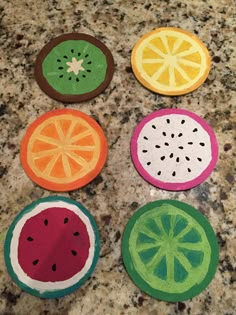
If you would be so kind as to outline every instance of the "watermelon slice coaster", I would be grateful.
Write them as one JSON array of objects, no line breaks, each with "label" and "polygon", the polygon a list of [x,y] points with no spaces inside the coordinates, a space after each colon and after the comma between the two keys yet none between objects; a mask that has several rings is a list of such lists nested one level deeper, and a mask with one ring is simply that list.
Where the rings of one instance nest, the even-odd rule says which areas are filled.
[{"label": "watermelon slice coaster", "polygon": [[14,281],[20,288],[33,295],[43,298],[56,298],[67,295],[77,289],[86,281],[94,270],[98,260],[100,250],[98,229],[95,221],[91,214],[80,203],[64,197],[52,196],[37,200],[24,208],[16,217],[12,223],[7,233],[4,246],[4,253],[7,270]]},{"label": "watermelon slice coaster", "polygon": [[134,165],[141,176],[155,187],[173,191],[186,190],[194,187],[202,183],[212,172],[217,162],[218,156],[218,145],[216,137],[212,129],[205,120],[194,113],[184,109],[162,109],[145,116],[135,129],[132,136],[131,143],[131,155]]}]

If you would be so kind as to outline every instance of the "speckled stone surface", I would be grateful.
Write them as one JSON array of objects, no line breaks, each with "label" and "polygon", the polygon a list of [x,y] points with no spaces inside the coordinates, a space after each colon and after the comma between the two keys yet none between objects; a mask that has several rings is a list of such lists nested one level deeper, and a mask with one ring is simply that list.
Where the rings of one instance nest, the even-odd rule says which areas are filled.
[{"label": "speckled stone surface", "polygon": [[[232,315],[236,314],[236,264],[235,163],[236,97],[236,55],[235,51],[236,13],[235,0],[218,0],[200,1],[181,0],[151,1],[79,0],[73,1],[39,0],[0,0],[0,43],[1,47],[0,60],[0,179],[0,315],[35,315],[88,315],[92,314],[111,315],[131,315],[135,314],[150,315],[189,314]],[[71,31],[88,33],[103,41],[113,53],[116,65],[115,75],[109,87],[98,98],[80,104],[66,105],[91,115],[101,124],[108,138],[109,146],[109,155],[107,163],[101,174],[88,186],[74,192],[62,194],[82,202],[93,214],[99,226],[102,245],[100,259],[95,272],[83,287],[65,298],[48,300],[42,300],[21,291],[8,276],[3,259],[3,242],[4,234],[16,214],[26,205],[37,198],[55,194],[38,187],[25,174],[20,164],[19,155],[20,142],[28,125],[37,117],[47,111],[65,107],[62,103],[52,100],[40,90],[34,78],[33,67],[36,56],[42,46],[55,36]],[[150,201],[165,198],[174,198],[190,204],[201,211],[210,221],[217,235],[220,248],[220,261],[216,275],[209,287],[197,297],[181,303],[168,303],[152,299],[140,291],[129,278],[123,266],[120,248],[121,236],[125,225],[133,213],[142,205]],[[215,170],[207,181],[195,188],[184,192],[168,192],[152,187],[139,176],[131,162],[129,151],[129,142],[133,129],[143,116],[155,110],[170,107],[185,108],[195,112],[207,120],[215,130],[219,143],[220,151],[219,160]],[[148,31],[161,26],[172,26],[181,27],[198,35],[208,47],[212,58],[212,67],[209,77],[199,89],[188,95],[177,97],[163,97],[147,90],[135,79],[130,66],[130,58],[131,48],[140,36]]]}]

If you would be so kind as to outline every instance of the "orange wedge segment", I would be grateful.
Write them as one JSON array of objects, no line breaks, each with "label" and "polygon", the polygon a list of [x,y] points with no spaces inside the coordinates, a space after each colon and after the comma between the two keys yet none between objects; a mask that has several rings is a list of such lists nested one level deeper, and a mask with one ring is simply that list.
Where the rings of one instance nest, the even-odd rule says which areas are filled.
[{"label": "orange wedge segment", "polygon": [[146,34],[136,43],[132,51],[131,60],[132,68],[137,79],[147,88],[155,92],[165,95],[180,95],[188,93],[198,88],[206,79],[210,70],[211,62],[208,50],[200,40],[194,35],[184,30],[176,28],[167,27],[163,28],[160,28]]},{"label": "orange wedge segment", "polygon": [[105,163],[107,156],[107,142],[101,127],[89,116],[79,111],[70,109],[60,109],[46,113],[34,121],[29,127],[21,143],[20,155],[22,165],[25,171],[30,178],[39,185],[49,190],[58,191],[70,191],[81,187],[87,184],[97,176],[100,172]]}]

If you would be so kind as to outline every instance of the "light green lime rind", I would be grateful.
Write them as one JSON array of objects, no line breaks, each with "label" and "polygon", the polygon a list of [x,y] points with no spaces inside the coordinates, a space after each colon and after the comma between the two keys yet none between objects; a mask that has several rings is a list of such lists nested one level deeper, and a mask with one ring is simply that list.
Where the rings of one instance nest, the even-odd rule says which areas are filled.
[{"label": "light green lime rind", "polygon": [[[4,254],[5,262],[8,272],[13,280],[20,288],[28,293],[41,298],[56,298],[64,296],[72,292],[82,286],[87,279],[88,279],[95,268],[99,257],[100,248],[99,235],[98,229],[95,221],[93,217],[85,207],[80,203],[68,198],[59,196],[50,196],[45,198],[39,199],[24,208],[15,218],[9,228],[6,237],[4,247]],[[53,290],[41,292],[35,289],[33,289],[28,285],[20,281],[16,273],[12,267],[10,253],[10,247],[14,229],[17,223],[21,220],[23,216],[30,212],[38,205],[43,202],[52,202],[52,207],[54,202],[58,201],[63,201],[72,204],[76,206],[88,217],[94,232],[95,238],[94,254],[93,261],[87,273],[78,282],[71,286],[65,289]]]},{"label": "light green lime rind", "polygon": [[165,200],[161,200],[146,205],[137,211],[130,220],[126,226],[122,240],[122,254],[127,271],[132,279],[141,289],[155,298],[167,301],[180,301],[188,299],[200,293],[211,281],[216,271],[218,263],[218,244],[213,229],[207,220],[202,214],[192,207],[179,201]]},{"label": "light green lime rind", "polygon": [[[43,74],[48,83],[57,91],[62,94],[78,95],[88,93],[96,89],[105,79],[107,68],[107,62],[104,53],[96,46],[84,40],[67,40],[62,42],[53,48],[43,61],[42,66]],[[72,58],[76,58],[76,61],[83,60],[82,66],[85,70],[78,73],[77,75],[72,72],[66,72],[70,68],[67,64],[67,62],[72,62]],[[58,69],[62,67],[64,69]],[[76,79],[79,79],[78,83]]]}]

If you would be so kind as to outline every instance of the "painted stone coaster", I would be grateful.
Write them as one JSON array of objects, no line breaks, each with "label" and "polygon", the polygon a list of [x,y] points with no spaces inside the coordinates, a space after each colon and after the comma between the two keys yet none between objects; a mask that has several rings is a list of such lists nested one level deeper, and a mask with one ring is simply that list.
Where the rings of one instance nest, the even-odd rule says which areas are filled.
[{"label": "painted stone coaster", "polygon": [[56,191],[70,191],[81,187],[87,184],[91,181],[99,174],[105,163],[107,156],[107,142],[104,134],[101,128],[93,118],[79,111],[70,109],[60,109],[45,113],[34,121],[29,127],[21,143],[20,152],[21,163],[28,176],[36,183],[46,189]]},{"label": "painted stone coaster", "polygon": [[101,42],[97,39],[87,34],[75,33],[64,34],[51,40],[39,53],[35,64],[35,77],[41,89],[52,98],[64,102],[81,102],[93,98],[102,92],[109,84],[113,76],[114,70],[114,63],[112,55],[109,49]]},{"label": "painted stone coaster", "polygon": [[96,224],[90,213],[79,203],[70,199],[62,197],[47,197],[36,201],[26,207],[16,216],[9,229],[6,237],[4,249],[5,261],[9,274],[17,285],[30,294],[43,298],[56,298],[69,294],[81,286],[88,278],[94,270],[99,256],[99,236]]},{"label": "painted stone coaster", "polygon": [[131,57],[131,62],[134,73],[137,79],[141,83],[147,88],[157,93],[168,95],[180,95],[188,93],[198,88],[206,79],[209,73],[211,64],[209,53],[207,49],[198,37],[182,29],[169,27],[165,27],[163,28],[159,28],[142,36],[134,46]]},{"label": "painted stone coaster", "polygon": [[138,125],[134,131],[131,141],[131,156],[136,169],[145,180],[157,187],[168,190],[185,190],[196,186],[203,182],[212,172],[216,164],[218,156],[218,146],[215,134],[210,126],[200,117],[189,111],[181,109],[162,109],[154,112],[145,117]]},{"label": "painted stone coaster", "polygon": [[210,224],[204,216],[198,211],[189,205],[178,201],[168,200],[160,200],[145,205],[136,212],[129,221],[125,229],[122,240],[122,253],[124,264],[129,275],[135,284],[144,292],[157,299],[172,302],[187,300],[197,295],[207,287],[213,278],[217,268],[219,255],[217,240]]}]

